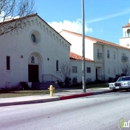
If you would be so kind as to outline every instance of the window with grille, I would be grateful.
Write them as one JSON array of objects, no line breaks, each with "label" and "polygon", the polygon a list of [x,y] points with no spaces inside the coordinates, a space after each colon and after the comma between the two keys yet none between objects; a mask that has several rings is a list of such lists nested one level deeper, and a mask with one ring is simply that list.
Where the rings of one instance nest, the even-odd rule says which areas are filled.
[{"label": "window with grille", "polygon": [[77,66],[72,66],[72,73],[77,73]]},{"label": "window with grille", "polygon": [[87,67],[87,73],[91,73],[91,67]]}]

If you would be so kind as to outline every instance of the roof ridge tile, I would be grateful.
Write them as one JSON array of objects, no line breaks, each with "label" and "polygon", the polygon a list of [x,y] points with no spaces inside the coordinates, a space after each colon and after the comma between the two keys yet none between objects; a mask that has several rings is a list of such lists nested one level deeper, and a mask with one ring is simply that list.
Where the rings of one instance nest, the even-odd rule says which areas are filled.
[{"label": "roof ridge tile", "polygon": [[[95,38],[90,36],[86,36],[84,37],[92,40],[96,42],[97,43],[102,43],[108,45],[117,47],[125,49],[130,50],[130,48],[128,48],[124,46],[122,46],[113,42],[108,41],[97,38]],[[72,34],[77,35],[81,37],[82,35],[82,34],[74,32],[67,30],[64,29],[60,32],[64,32],[64,31]]]},{"label": "roof ridge tile", "polygon": [[[79,55],[73,52],[70,52],[70,58],[76,60],[82,60],[82,56]],[[88,58],[85,58],[85,60],[90,62],[94,62],[94,61]]]}]

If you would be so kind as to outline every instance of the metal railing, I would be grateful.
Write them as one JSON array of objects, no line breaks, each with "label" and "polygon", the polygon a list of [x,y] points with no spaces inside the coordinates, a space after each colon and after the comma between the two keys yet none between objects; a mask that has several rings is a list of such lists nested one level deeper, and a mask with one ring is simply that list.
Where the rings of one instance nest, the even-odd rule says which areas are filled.
[{"label": "metal railing", "polygon": [[51,74],[43,74],[42,77],[42,82],[52,82],[63,81],[61,79]]},{"label": "metal railing", "polygon": [[102,58],[102,53],[97,52],[99,53],[97,53],[97,58]]},{"label": "metal railing", "polygon": [[128,57],[126,56],[122,56],[121,59],[123,62],[127,62],[128,61]]}]

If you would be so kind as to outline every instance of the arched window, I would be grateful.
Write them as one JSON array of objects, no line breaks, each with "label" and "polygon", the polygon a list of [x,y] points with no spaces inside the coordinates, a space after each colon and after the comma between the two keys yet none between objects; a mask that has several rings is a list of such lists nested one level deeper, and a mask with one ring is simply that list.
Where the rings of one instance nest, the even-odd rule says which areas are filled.
[{"label": "arched window", "polygon": [[34,43],[36,42],[36,36],[33,34],[31,34],[31,38]]},{"label": "arched window", "polygon": [[130,37],[130,29],[127,30],[128,37]]}]

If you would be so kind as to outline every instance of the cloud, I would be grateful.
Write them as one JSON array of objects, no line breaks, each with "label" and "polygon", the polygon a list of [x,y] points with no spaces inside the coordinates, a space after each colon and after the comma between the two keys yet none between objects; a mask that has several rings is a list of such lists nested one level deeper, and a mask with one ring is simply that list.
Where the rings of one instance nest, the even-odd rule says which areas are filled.
[{"label": "cloud", "polygon": [[[80,19],[76,19],[78,20],[71,22],[73,21],[64,20],[63,22],[59,22],[53,21],[55,22],[49,22],[48,24],[54,28],[57,32],[59,32],[63,29],[64,29],[75,32],[80,33],[82,33],[82,20]],[[89,33],[88,32],[90,33],[93,32],[93,29],[88,27],[86,23],[85,26],[85,33]]]},{"label": "cloud", "polygon": [[[59,32],[63,29],[69,30],[74,32],[81,33],[82,33],[82,19],[76,19],[78,20],[71,22],[73,21],[64,20],[63,22],[59,22],[53,21],[55,22],[49,22],[48,24],[54,28],[55,30]],[[92,33],[93,31],[93,29],[87,26],[89,25],[86,24],[91,23],[93,23],[109,19],[120,16],[125,15],[130,13],[130,9],[127,9],[123,11],[118,13],[113,14],[99,18],[94,19],[86,21],[85,24],[85,33]]]},{"label": "cloud", "polygon": [[5,12],[3,11],[0,12],[0,17],[3,17],[5,14]]},{"label": "cloud", "polygon": [[14,16],[16,17],[9,16],[5,17],[5,12],[2,11],[0,14],[0,22],[1,22],[5,21],[3,22],[8,21],[14,19],[21,18],[18,16]]},{"label": "cloud", "polygon": [[127,9],[127,10],[114,14],[103,17],[90,20],[86,21],[88,23],[86,24],[91,23],[102,21],[105,20],[116,17],[128,14],[129,12],[130,14],[130,9]]}]

